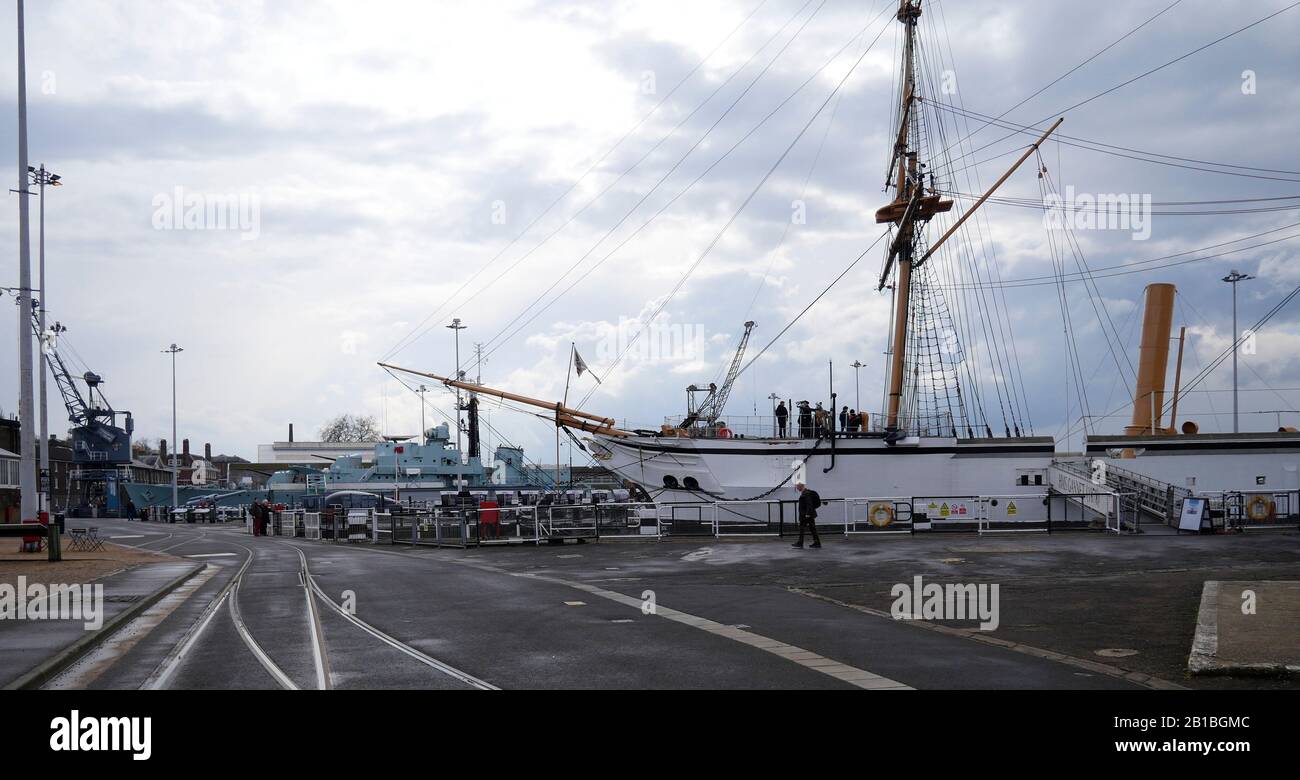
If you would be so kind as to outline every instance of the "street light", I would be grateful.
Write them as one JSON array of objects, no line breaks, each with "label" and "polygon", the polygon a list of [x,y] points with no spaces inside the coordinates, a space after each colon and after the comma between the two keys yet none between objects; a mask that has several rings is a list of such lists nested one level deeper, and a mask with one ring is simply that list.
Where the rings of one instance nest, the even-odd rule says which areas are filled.
[{"label": "street light", "polygon": [[31,329],[32,310],[30,300],[32,293],[28,185],[28,141],[26,85],[25,12],[23,0],[17,1],[17,111],[18,115],[17,154],[19,229],[17,325],[19,342],[18,359],[20,442],[19,484],[20,490],[20,521],[35,520],[39,515],[38,487],[36,476],[34,405],[32,394],[33,371]]},{"label": "street light", "polygon": [[776,414],[776,408],[780,396],[774,392],[767,397],[771,402],[772,411],[773,415],[774,435],[779,436],[779,423]]},{"label": "street light", "polygon": [[1234,269],[1229,275],[1223,277],[1222,281],[1232,285],[1233,353],[1233,413],[1234,433],[1239,433],[1238,412],[1238,346],[1239,337],[1237,329],[1237,283],[1243,281],[1254,279],[1251,275],[1240,273]]},{"label": "street light", "polygon": [[[48,338],[45,322],[48,298],[45,269],[45,240],[44,195],[46,186],[62,186],[61,176],[47,171],[43,163],[39,169],[28,165],[28,174],[31,182],[39,187],[39,271],[38,328],[43,342]],[[50,487],[48,419],[46,382],[47,374],[47,360],[46,345],[42,343],[39,356],[39,402],[40,456],[40,509],[46,511],[50,509],[49,491]]]},{"label": "street light", "polygon": [[175,509],[178,504],[178,475],[176,449],[178,445],[177,436],[176,393],[176,354],[184,350],[173,343],[167,349],[160,352],[171,355],[172,369],[172,391],[173,433],[171,458],[172,468],[172,508]]},{"label": "street light", "polygon": [[[461,390],[457,386],[456,395],[457,448],[458,452],[457,463],[457,492],[460,490],[462,477],[461,470],[463,453],[461,453],[461,417],[462,405]],[[459,349],[459,332],[467,327],[461,324],[460,318],[454,318],[451,324],[444,327],[453,330],[455,338],[456,378],[458,382],[463,380],[463,373],[460,368]]]},{"label": "street light", "polygon": [[424,408],[425,402],[424,395],[428,392],[428,388],[422,383],[415,392],[419,394],[421,398],[421,404],[420,408],[421,418],[421,428],[420,432],[421,440],[421,444],[426,444],[425,412]]},{"label": "street light", "polygon": [[860,369],[866,365],[857,360],[856,360],[851,365],[855,370],[855,386],[856,408],[859,413],[863,412],[861,404],[860,397],[859,377]]}]

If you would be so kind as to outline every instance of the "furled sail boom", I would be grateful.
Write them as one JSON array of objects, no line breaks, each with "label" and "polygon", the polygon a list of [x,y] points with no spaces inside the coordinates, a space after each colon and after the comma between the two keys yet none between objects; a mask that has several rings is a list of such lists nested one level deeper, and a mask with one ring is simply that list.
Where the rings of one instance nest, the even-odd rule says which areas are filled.
[{"label": "furled sail boom", "polygon": [[516,402],[548,410],[554,413],[557,425],[574,428],[585,431],[619,437],[626,437],[634,434],[615,427],[616,421],[612,418],[604,417],[566,406],[559,402],[551,402],[468,382],[460,381],[450,378],[381,362],[377,364],[384,368],[436,380],[446,386]]}]

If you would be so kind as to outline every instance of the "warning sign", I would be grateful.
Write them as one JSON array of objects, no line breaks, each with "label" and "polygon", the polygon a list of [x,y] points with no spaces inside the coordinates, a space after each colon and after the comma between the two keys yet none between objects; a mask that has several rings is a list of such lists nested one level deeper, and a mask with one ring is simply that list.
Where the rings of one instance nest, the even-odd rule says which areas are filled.
[{"label": "warning sign", "polygon": [[941,517],[947,517],[952,513],[946,501],[940,508],[939,513]]},{"label": "warning sign", "polygon": [[1007,506],[1007,514],[1010,516],[1018,514],[1018,510],[1014,501],[1010,501]]}]

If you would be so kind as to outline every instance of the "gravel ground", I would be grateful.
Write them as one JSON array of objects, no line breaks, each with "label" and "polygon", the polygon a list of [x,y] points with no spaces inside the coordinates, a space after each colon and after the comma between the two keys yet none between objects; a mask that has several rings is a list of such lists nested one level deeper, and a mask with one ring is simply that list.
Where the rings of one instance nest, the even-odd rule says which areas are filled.
[{"label": "gravel ground", "polygon": [[178,559],[168,554],[130,548],[106,542],[102,550],[91,552],[69,552],[69,537],[65,534],[62,538],[63,561],[51,563],[47,559],[47,552],[29,553],[17,552],[21,539],[6,539],[0,559],[0,583],[16,585],[20,576],[25,576],[28,582],[86,583],[146,563],[173,561]]}]

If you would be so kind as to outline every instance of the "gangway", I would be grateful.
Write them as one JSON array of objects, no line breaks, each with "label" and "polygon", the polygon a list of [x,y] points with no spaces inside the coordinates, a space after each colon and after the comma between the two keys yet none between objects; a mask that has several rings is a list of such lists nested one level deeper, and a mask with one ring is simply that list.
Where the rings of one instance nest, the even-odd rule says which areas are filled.
[{"label": "gangway", "polygon": [[1114,465],[1109,459],[1096,458],[1092,459],[1062,459],[1052,462],[1057,475],[1065,475],[1120,495],[1122,507],[1138,521],[1139,513],[1167,525],[1176,523],[1183,499],[1191,496],[1191,491]]}]

